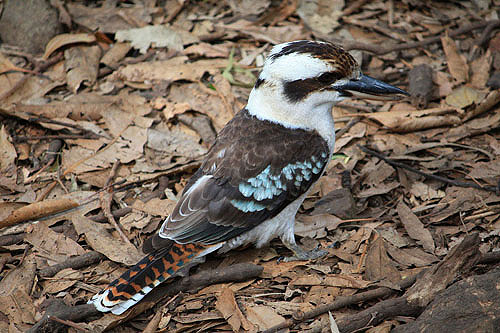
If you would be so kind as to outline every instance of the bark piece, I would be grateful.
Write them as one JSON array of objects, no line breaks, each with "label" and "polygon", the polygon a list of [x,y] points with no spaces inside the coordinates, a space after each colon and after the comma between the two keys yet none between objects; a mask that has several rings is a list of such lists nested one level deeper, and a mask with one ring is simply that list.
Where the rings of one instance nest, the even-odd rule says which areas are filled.
[{"label": "bark piece", "polygon": [[468,236],[458,245],[453,248],[441,262],[425,272],[409,290],[405,294],[409,303],[416,304],[422,307],[426,306],[436,297],[437,293],[443,290],[456,279],[461,274],[466,272],[478,261],[480,256],[479,247],[480,240],[479,235],[476,233]]},{"label": "bark piece", "polygon": [[500,314],[500,291],[498,288],[498,282],[500,279],[500,268],[486,274],[473,276],[452,285],[439,295],[414,322],[396,327],[392,332],[398,333],[429,332],[496,332],[500,326],[499,322]]}]

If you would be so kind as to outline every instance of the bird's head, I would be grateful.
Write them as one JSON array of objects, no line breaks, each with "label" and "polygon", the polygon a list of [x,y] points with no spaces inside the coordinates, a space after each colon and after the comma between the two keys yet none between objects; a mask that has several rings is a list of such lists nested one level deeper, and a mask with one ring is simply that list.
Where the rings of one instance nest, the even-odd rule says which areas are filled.
[{"label": "bird's head", "polygon": [[302,40],[276,45],[269,54],[253,90],[250,95],[247,107],[250,113],[260,118],[278,122],[290,127],[309,128],[319,130],[318,126],[331,126],[331,106],[347,97],[356,97],[378,99],[401,95],[408,95],[405,91],[383,82],[362,74],[358,64],[352,56],[340,47],[330,43],[315,41],[308,41]]}]

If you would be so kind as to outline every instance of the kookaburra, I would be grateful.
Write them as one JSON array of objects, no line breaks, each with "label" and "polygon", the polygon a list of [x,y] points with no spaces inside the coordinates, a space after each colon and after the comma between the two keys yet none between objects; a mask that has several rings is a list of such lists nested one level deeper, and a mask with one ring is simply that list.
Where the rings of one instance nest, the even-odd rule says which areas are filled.
[{"label": "kookaburra", "polygon": [[324,250],[305,251],[296,244],[294,233],[295,216],[310,189],[322,174],[332,155],[335,141],[334,122],[331,110],[333,105],[347,97],[375,98],[408,94],[403,90],[362,74],[354,58],[340,47],[330,43],[300,40],[277,45],[270,52],[245,107],[221,130],[197,172],[189,180],[175,208],[156,234],[145,243],[147,256],[89,301],[100,311],[120,314],[139,301],[156,286],[173,275],[181,268],[213,251],[225,252],[240,246],[250,244],[261,247],[277,236],[294,253],[286,260],[301,260],[314,259],[325,254]]}]

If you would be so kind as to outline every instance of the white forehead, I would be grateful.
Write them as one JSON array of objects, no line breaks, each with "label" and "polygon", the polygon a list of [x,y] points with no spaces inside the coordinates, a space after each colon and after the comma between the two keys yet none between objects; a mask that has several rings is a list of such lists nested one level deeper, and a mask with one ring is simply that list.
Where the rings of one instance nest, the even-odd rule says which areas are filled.
[{"label": "white forehead", "polygon": [[325,72],[334,70],[334,68],[327,62],[318,58],[314,57],[307,53],[292,53],[273,58],[273,55],[277,55],[280,51],[290,43],[285,43],[274,46],[272,50],[265,62],[259,78],[266,80],[279,79],[290,81],[315,77]]}]

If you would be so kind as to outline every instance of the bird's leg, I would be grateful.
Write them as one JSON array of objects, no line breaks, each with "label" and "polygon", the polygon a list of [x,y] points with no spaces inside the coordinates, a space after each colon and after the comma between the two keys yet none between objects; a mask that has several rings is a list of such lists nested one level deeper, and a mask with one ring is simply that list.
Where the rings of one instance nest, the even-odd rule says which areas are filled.
[{"label": "bird's leg", "polygon": [[282,237],[281,239],[284,245],[295,254],[292,256],[282,258],[280,261],[289,262],[294,261],[307,260],[311,260],[319,258],[327,254],[329,251],[322,249],[318,248],[318,247],[312,250],[306,250],[299,246],[296,242],[293,234],[289,237]]}]

